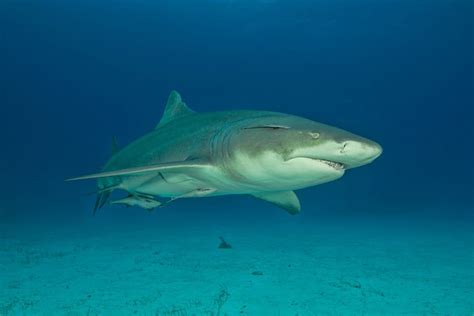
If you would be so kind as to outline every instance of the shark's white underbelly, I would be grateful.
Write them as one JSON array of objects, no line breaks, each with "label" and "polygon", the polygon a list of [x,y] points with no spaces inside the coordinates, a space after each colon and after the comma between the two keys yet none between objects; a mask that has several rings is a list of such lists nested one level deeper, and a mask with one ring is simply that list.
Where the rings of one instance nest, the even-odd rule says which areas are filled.
[{"label": "shark's white underbelly", "polygon": [[188,173],[190,174],[168,172],[154,173],[153,175],[128,177],[123,179],[120,188],[125,190],[133,194],[143,194],[164,197],[177,197],[189,194],[194,191],[210,190],[206,193],[207,196],[214,195],[237,194],[245,193],[246,188],[241,187],[238,183],[226,176],[216,167],[210,167],[207,169]]},{"label": "shark's white underbelly", "polygon": [[234,194],[250,194],[258,192],[273,192],[295,190],[335,180],[344,174],[344,170],[336,170],[324,164],[318,163],[310,159],[302,158],[297,158],[287,161],[283,161],[277,156],[270,153],[252,159],[244,155],[236,155],[236,159],[224,168],[210,165],[208,167],[195,169],[191,168],[182,172],[156,172],[126,177],[121,183],[120,188],[137,195],[142,194],[161,197],[197,197]]}]

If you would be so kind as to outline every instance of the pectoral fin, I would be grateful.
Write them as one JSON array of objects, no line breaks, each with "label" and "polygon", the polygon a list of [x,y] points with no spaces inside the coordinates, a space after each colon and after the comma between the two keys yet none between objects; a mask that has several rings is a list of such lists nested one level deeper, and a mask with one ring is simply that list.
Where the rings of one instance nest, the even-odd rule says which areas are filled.
[{"label": "pectoral fin", "polygon": [[279,191],[277,192],[261,192],[252,194],[255,198],[261,199],[276,205],[281,208],[285,209],[289,214],[294,215],[299,213],[301,209],[301,206],[298,198],[293,191]]},{"label": "pectoral fin", "polygon": [[185,172],[194,169],[205,168],[210,166],[207,162],[200,160],[189,160],[177,162],[173,162],[151,165],[139,167],[135,167],[92,174],[84,176],[68,179],[65,181],[71,181],[91,179],[108,177],[119,176],[125,176],[143,173],[154,172],[159,172],[163,171],[170,172]]}]

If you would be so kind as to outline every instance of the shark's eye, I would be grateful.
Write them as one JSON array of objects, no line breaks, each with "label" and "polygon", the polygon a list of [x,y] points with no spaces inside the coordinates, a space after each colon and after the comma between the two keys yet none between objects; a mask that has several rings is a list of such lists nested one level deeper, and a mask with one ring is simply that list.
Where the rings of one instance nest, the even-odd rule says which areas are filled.
[{"label": "shark's eye", "polygon": [[280,129],[288,129],[291,127],[280,125],[258,125],[260,126],[256,126],[246,127],[242,129],[271,129],[275,130]]}]

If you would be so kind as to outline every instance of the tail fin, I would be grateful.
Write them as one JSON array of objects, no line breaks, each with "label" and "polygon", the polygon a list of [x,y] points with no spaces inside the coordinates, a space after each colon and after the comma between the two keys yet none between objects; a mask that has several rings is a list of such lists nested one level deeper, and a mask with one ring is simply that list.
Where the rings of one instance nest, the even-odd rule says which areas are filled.
[{"label": "tail fin", "polygon": [[97,211],[98,210],[102,208],[107,202],[113,190],[117,189],[121,185],[115,185],[107,187],[101,189],[97,191],[97,196],[95,204],[93,211],[93,215],[95,215]]},{"label": "tail fin", "polygon": [[[118,188],[118,184],[113,186],[107,187],[98,190],[95,205],[93,211],[93,215],[106,204],[110,196],[112,191],[117,188]],[[118,145],[117,138],[114,136],[112,139],[111,151],[111,155],[113,156],[118,153],[120,149]]]},{"label": "tail fin", "polygon": [[107,191],[107,192],[97,194],[96,202],[93,211],[93,215],[95,215],[97,211],[98,210],[102,208],[106,203],[108,199],[110,196],[111,191]]}]

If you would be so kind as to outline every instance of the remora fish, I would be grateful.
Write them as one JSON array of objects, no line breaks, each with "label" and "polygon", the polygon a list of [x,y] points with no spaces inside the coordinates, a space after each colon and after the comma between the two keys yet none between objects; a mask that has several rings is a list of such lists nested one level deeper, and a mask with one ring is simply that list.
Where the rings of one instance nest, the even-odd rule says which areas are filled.
[{"label": "remora fish", "polygon": [[138,206],[147,210],[151,210],[163,204],[153,198],[151,198],[144,196],[136,196],[130,195],[126,197],[121,199],[110,202],[110,204],[122,204],[128,206]]},{"label": "remora fish", "polygon": [[[169,202],[180,198],[201,197],[234,194],[248,194],[276,205],[295,215],[302,208],[294,190],[317,185],[338,179],[343,176],[346,170],[370,163],[382,153],[382,146],[372,141],[343,130],[296,116],[273,112],[248,110],[196,113],[187,106],[176,91],[171,91],[162,119],[153,131],[118,151],[114,141],[114,153],[101,172],[71,179],[70,180],[98,179],[98,196],[94,212],[105,204],[111,192],[116,189],[126,190],[133,197],[170,198]],[[142,204],[136,199],[127,204]]]}]

